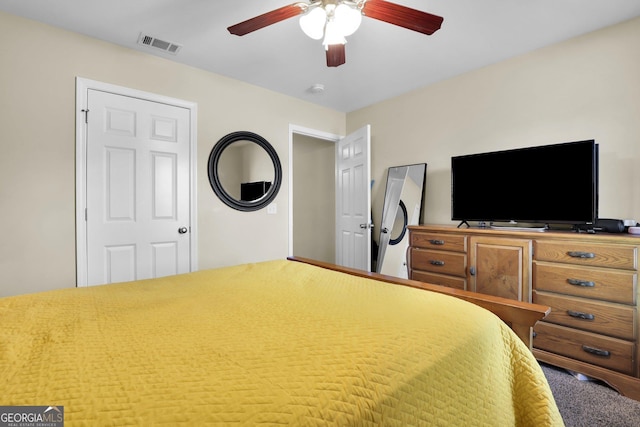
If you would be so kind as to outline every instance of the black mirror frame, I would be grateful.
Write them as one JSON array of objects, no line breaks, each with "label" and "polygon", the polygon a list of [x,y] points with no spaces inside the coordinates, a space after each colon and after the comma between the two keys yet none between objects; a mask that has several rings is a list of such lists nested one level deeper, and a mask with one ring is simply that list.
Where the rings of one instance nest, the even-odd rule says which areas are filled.
[{"label": "black mirror frame", "polygon": [[[238,131],[229,134],[220,139],[214,146],[210,154],[208,162],[208,175],[210,184],[214,192],[227,206],[240,211],[255,211],[263,208],[270,204],[275,198],[279,191],[282,180],[282,169],[279,157],[271,144],[261,136],[249,131]],[[265,195],[254,201],[247,201],[237,200],[228,194],[222,185],[217,172],[219,161],[223,151],[230,145],[237,141],[250,141],[257,144],[265,150],[269,156],[274,166],[274,179],[273,183]]]}]

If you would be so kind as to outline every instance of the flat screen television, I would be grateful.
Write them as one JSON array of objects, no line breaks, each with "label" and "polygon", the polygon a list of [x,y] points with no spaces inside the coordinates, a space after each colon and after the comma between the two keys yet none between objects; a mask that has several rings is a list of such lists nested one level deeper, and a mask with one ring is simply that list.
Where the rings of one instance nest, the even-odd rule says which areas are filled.
[{"label": "flat screen television", "polygon": [[265,181],[259,181],[253,182],[241,183],[241,201],[254,201],[264,196],[271,186],[271,182]]},{"label": "flat screen television", "polygon": [[598,144],[593,140],[588,140],[524,148],[451,157],[452,220],[490,222],[514,222],[542,224],[570,224],[579,225],[596,223],[598,213]]}]

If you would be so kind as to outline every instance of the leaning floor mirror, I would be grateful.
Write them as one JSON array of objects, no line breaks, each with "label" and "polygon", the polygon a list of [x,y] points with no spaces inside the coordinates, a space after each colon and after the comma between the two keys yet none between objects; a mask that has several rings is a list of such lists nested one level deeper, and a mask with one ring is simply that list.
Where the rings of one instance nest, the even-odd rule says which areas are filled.
[{"label": "leaning floor mirror", "polygon": [[412,165],[389,167],[384,200],[376,272],[407,279],[406,251],[408,247],[408,239],[407,226],[419,224],[423,208],[423,197],[425,185],[427,163]]}]

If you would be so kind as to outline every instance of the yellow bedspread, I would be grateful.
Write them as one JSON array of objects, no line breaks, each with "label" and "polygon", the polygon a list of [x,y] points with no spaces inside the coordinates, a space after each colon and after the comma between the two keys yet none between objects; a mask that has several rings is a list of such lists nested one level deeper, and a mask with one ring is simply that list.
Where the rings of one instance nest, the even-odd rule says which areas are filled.
[{"label": "yellow bedspread", "polygon": [[64,405],[65,425],[228,425],[232,423],[278,425],[340,425],[533,426],[562,425],[562,421],[543,373],[524,344],[493,314],[466,302],[431,292],[382,283],[285,260],[218,269],[159,279],[122,284],[63,290],[0,299],[0,405]]}]

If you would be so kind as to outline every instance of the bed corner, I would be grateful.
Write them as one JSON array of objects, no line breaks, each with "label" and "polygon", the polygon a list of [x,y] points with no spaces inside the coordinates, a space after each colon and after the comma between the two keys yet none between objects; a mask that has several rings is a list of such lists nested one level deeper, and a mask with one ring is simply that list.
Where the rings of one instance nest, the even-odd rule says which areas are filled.
[{"label": "bed corner", "polygon": [[333,264],[301,257],[293,256],[286,258],[291,261],[299,262],[349,274],[394,284],[427,290],[452,296],[475,304],[492,312],[508,325],[530,350],[532,346],[532,329],[535,324],[547,316],[550,311],[550,307],[536,304],[462,290],[406,279],[340,266]]}]

